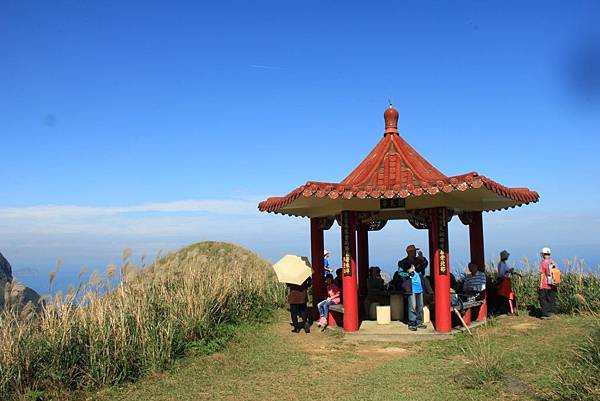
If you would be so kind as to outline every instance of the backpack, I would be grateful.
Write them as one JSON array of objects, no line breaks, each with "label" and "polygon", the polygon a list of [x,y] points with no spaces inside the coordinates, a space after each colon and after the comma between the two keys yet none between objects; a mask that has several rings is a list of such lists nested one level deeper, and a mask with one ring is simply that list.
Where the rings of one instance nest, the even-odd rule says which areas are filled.
[{"label": "backpack", "polygon": [[550,267],[550,270],[552,279],[552,283],[553,285],[557,285],[560,284],[561,278],[561,273],[557,266],[556,265],[552,263],[549,267]]}]

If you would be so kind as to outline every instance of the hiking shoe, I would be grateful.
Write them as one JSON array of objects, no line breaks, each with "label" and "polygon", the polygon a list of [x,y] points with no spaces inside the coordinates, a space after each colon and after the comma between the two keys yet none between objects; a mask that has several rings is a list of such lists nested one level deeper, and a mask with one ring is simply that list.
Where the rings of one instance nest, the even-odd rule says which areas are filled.
[{"label": "hiking shoe", "polygon": [[301,329],[295,328],[290,331],[293,333],[298,333],[301,331],[299,330]]},{"label": "hiking shoe", "polygon": [[542,320],[546,320],[550,319],[550,317],[543,315],[539,318]]},{"label": "hiking shoe", "polygon": [[422,329],[426,329],[427,327],[427,325],[425,324],[419,324],[417,327],[417,328]]},{"label": "hiking shoe", "polygon": [[417,331],[417,327],[415,326],[408,326],[408,329],[411,331]]}]

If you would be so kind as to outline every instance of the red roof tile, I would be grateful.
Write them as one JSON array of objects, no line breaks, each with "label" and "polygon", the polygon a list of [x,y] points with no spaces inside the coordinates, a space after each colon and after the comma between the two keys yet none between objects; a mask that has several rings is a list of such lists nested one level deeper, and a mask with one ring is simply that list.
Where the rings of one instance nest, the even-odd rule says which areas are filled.
[{"label": "red roof tile", "polygon": [[500,196],[515,202],[515,206],[539,201],[538,193],[525,188],[509,188],[475,172],[458,176],[448,177],[435,168],[399,136],[397,129],[398,112],[391,107],[385,112],[386,130],[383,138],[358,167],[339,183],[314,182],[310,181],[282,197],[271,197],[259,204],[259,211],[286,213],[282,209],[289,205],[301,196],[322,198],[327,197],[334,200],[340,197],[347,199],[355,197],[360,199],[371,198],[407,198],[412,196],[435,195],[441,192],[448,193],[484,187]]}]

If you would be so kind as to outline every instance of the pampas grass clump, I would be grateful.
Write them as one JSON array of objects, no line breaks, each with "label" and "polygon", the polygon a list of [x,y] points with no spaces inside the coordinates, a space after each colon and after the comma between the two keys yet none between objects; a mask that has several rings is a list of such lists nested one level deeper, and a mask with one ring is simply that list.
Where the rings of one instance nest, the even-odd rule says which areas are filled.
[{"label": "pampas grass clump", "polygon": [[[23,317],[10,310],[2,312],[0,319],[0,399],[9,399],[31,392],[52,395],[60,399],[72,390],[85,390],[134,380],[145,373],[163,369],[185,352],[187,344],[213,335],[222,324],[250,319],[262,311],[281,306],[284,301],[285,288],[278,284],[269,264],[251,252],[231,244],[216,242],[203,242],[157,259],[151,266],[141,269],[130,261],[131,251],[125,250],[121,267],[109,265],[104,279],[95,272],[91,274],[89,281],[69,290],[65,295],[59,291],[52,300],[47,300],[39,315]],[[53,271],[50,280],[57,275]]]}]

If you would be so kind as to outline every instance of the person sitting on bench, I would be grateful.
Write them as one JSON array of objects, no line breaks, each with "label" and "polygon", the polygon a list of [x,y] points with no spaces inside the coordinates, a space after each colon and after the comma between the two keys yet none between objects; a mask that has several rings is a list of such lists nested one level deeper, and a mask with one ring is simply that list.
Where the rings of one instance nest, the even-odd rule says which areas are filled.
[{"label": "person sitting on bench", "polygon": [[383,291],[385,288],[385,284],[383,279],[381,276],[381,269],[377,266],[372,266],[369,270],[369,276],[367,280],[367,288],[368,292],[374,293],[378,291]]},{"label": "person sitting on bench", "polygon": [[478,265],[470,261],[468,267],[470,274],[465,277],[463,285],[463,291],[468,294],[478,294],[482,292],[486,289],[486,276],[484,272],[479,270]]},{"label": "person sitting on bench", "polygon": [[343,300],[343,285],[342,268],[338,268],[335,272],[336,274],[335,278],[333,280],[334,284],[336,284],[340,291],[340,302],[344,301]]},{"label": "person sitting on bench", "polygon": [[323,330],[327,327],[327,321],[329,313],[329,307],[332,305],[336,305],[340,303],[340,291],[337,285],[333,281],[333,276],[330,274],[328,274],[325,279],[327,286],[327,298],[324,300],[318,303],[318,307],[320,318],[318,322],[318,326]]},{"label": "person sitting on bench", "polygon": [[[376,303],[380,305],[389,305],[389,296],[384,293],[385,289],[385,284],[384,280],[381,276],[381,269],[377,266],[372,266],[369,270],[369,276],[367,280],[367,292],[364,303],[364,309],[367,315],[370,315],[371,305],[372,303]],[[370,316],[368,317],[375,318],[374,316]]]}]

